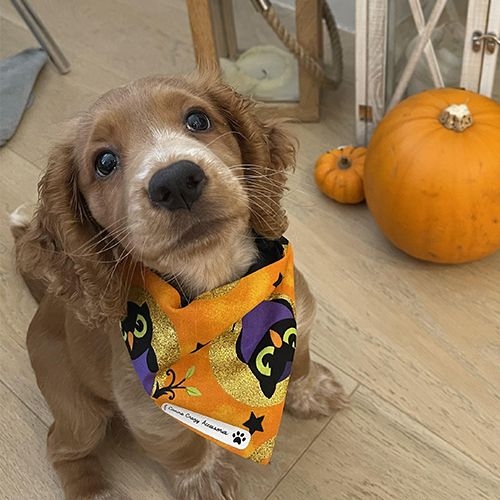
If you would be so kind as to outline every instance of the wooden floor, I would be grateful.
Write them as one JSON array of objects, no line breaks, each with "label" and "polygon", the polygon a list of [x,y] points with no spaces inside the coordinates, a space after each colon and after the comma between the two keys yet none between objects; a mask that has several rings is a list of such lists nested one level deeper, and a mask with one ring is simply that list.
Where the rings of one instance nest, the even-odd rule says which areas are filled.
[{"label": "wooden floor", "polygon": [[[351,396],[351,407],[330,418],[304,423],[286,415],[272,465],[266,468],[246,462],[237,464],[242,471],[242,499],[302,500],[361,499],[447,499],[451,500],[500,499],[500,254],[470,265],[446,267],[420,263],[398,252],[381,236],[365,206],[348,207],[336,205],[319,194],[311,178],[315,158],[330,147],[353,142],[353,98],[352,39],[346,37],[346,80],[338,92],[325,91],[322,122],[290,126],[301,142],[298,169],[291,179],[286,203],[293,220],[288,235],[295,244],[298,264],[308,277],[319,301],[318,324],[313,346],[315,357],[335,371]],[[64,77],[47,65],[36,84],[36,98],[12,141],[0,151],[0,317],[2,327],[0,349],[0,500],[61,499],[56,478],[45,460],[45,435],[52,419],[36,385],[25,348],[25,331],[36,306],[14,269],[11,238],[8,229],[8,212],[35,199],[35,185],[46,160],[47,150],[65,121],[108,89],[149,73],[180,72],[194,67],[186,10],[182,0],[31,0],[71,60],[74,69]],[[110,475],[135,499],[170,498],[162,479],[164,474],[119,433],[103,445],[104,464]],[[1,14],[0,58],[36,44],[7,0],[0,0]]]}]

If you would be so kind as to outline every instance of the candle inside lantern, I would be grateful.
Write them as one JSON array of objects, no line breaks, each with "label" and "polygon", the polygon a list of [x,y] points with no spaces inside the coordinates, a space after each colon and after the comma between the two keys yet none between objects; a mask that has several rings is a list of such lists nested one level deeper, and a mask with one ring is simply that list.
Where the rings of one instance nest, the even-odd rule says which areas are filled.
[{"label": "candle inside lantern", "polygon": [[298,75],[298,63],[292,54],[272,45],[254,46],[244,52],[235,62],[221,57],[220,63],[226,82],[242,93],[264,101],[295,101],[299,100]]}]

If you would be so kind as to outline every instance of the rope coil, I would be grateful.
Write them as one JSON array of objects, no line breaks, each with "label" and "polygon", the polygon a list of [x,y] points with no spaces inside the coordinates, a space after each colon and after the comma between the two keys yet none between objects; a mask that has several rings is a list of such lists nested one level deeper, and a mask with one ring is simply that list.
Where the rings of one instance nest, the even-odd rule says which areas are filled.
[{"label": "rope coil", "polygon": [[266,0],[262,1],[254,0],[254,4],[272,29],[288,50],[295,55],[301,65],[312,75],[317,79],[331,85],[336,89],[341,82],[343,77],[343,58],[341,42],[334,16],[326,0],[322,0],[322,17],[325,22],[329,36],[331,46],[333,67],[330,75],[327,75],[324,69],[317,59],[310,55],[281,22],[278,15],[270,2]]}]

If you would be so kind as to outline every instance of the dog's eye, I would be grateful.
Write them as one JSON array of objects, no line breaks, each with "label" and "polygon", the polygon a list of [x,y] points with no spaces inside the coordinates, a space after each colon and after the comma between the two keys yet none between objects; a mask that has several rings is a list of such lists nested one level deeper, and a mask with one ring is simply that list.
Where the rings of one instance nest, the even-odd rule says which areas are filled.
[{"label": "dog's eye", "polygon": [[189,112],[186,116],[185,121],[186,126],[190,131],[195,132],[205,131],[209,129],[211,125],[210,121],[207,115],[203,112],[198,110],[194,110]]},{"label": "dog's eye", "polygon": [[107,150],[100,152],[96,158],[95,163],[95,170],[97,174],[101,177],[105,177],[111,174],[118,166],[118,156],[114,152]]}]

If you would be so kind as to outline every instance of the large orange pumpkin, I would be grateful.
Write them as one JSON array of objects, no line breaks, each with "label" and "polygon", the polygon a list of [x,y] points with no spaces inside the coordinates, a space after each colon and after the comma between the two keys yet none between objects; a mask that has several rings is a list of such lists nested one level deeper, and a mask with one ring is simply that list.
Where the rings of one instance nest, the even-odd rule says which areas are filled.
[{"label": "large orange pumpkin", "polygon": [[368,147],[365,166],[365,194],[368,206],[381,230],[398,248],[419,259],[443,263],[458,263],[475,260],[492,253],[500,248],[500,106],[493,100],[469,91],[445,88],[430,90],[406,99],[390,111],[379,124]]}]

